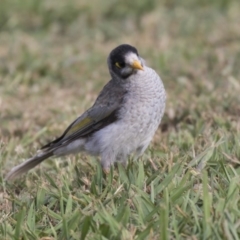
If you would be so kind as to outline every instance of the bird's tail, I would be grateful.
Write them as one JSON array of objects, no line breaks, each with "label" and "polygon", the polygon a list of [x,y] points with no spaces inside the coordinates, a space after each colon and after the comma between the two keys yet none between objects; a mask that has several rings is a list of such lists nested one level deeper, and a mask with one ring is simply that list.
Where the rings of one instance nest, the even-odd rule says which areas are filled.
[{"label": "bird's tail", "polygon": [[28,171],[36,166],[46,159],[52,156],[53,156],[53,151],[48,151],[46,152],[42,152],[38,154],[24,162],[13,168],[11,170],[7,175],[5,179],[6,180],[12,180],[24,173]]}]

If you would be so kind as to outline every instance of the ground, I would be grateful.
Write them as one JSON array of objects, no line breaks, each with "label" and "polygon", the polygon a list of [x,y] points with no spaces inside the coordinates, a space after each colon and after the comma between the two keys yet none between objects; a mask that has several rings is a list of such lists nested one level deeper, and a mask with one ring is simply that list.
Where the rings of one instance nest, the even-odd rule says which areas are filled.
[{"label": "ground", "polygon": [[[2,0],[0,10],[0,191],[0,239],[240,239],[240,233],[240,149],[239,145],[240,133],[240,53],[239,49],[240,35],[240,2],[236,0],[188,1],[159,1],[155,0],[137,1],[79,1],[75,0],[63,1]],[[78,116],[92,104],[102,87],[110,79],[106,62],[107,56],[112,49],[122,43],[128,43],[135,46],[146,62],[160,74],[167,92],[167,103],[165,115],[152,143],[141,159],[137,160],[130,159],[127,168],[116,166],[107,176],[103,174],[97,158],[82,154],[49,160],[14,182],[6,183],[3,178],[11,168],[31,156],[44,144],[58,136]]]}]

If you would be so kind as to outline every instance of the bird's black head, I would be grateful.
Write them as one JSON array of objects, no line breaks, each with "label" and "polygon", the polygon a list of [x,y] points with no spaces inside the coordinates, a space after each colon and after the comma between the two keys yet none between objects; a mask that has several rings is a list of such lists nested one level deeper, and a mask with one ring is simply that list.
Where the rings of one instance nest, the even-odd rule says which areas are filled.
[{"label": "bird's black head", "polygon": [[108,62],[109,68],[111,75],[116,75],[121,78],[124,79],[128,78],[130,75],[134,74],[138,70],[143,70],[143,63],[141,58],[139,57],[137,49],[130,45],[126,44],[123,44],[119,46],[112,50],[108,58]]}]

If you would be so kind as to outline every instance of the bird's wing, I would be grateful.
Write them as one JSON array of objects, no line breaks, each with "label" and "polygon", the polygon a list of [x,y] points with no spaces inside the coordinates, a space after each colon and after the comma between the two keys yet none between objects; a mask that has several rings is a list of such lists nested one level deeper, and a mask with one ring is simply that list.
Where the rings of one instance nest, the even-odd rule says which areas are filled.
[{"label": "bird's wing", "polygon": [[100,129],[112,123],[118,119],[117,113],[123,101],[124,96],[126,92],[123,88],[119,86],[115,86],[115,83],[111,80],[103,89],[92,107],[74,121],[69,126],[61,136],[55,140],[42,147],[42,149],[48,149],[57,148],[61,146],[66,145],[73,141],[79,138],[87,136]]}]

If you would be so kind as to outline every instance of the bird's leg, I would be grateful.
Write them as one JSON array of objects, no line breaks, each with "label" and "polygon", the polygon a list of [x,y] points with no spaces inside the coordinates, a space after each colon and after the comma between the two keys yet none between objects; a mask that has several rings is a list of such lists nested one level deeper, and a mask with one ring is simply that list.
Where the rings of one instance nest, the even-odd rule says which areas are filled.
[{"label": "bird's leg", "polygon": [[102,168],[104,173],[107,175],[110,173],[110,168]]},{"label": "bird's leg", "polygon": [[128,161],[128,156],[125,154],[121,154],[117,156],[116,159],[118,161],[115,162],[117,166],[117,163],[121,164],[123,167],[124,168],[126,169]]},{"label": "bird's leg", "polygon": [[125,161],[121,161],[121,165],[126,169],[127,167],[127,163],[128,163],[126,159]]},{"label": "bird's leg", "polygon": [[105,174],[109,174],[111,166],[112,166],[114,162],[115,156],[112,152],[110,153],[106,153],[106,152],[101,155],[101,160],[100,160],[102,167],[103,171]]}]

